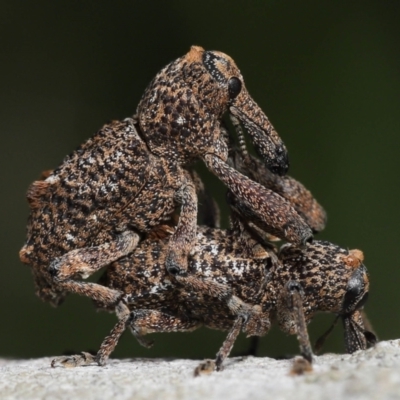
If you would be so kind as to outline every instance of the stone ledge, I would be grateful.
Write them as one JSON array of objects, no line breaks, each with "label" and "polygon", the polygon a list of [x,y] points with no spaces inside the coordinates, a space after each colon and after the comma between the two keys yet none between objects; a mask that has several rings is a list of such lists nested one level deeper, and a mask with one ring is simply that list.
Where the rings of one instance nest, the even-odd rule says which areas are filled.
[{"label": "stone ledge", "polygon": [[104,367],[91,366],[68,369],[50,367],[51,358],[27,360],[14,360],[0,359],[0,399],[107,399],[161,399],[170,400],[225,399],[230,400],[249,399],[253,400],[270,398],[275,400],[284,399],[308,400],[319,399],[400,399],[400,340],[393,340],[378,343],[374,348],[349,355],[328,354],[315,357],[313,371],[300,376],[289,375],[293,360],[276,360],[269,358],[245,357],[232,358],[227,361],[224,371],[194,378],[192,373],[200,361],[179,359],[172,360],[156,359],[112,360]]}]

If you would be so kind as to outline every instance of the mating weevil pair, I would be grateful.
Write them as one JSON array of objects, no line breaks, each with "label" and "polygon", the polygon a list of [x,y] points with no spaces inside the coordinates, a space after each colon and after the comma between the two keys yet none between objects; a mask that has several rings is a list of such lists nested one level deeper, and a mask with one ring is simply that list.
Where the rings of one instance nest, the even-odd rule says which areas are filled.
[{"label": "mating weevil pair", "polygon": [[[45,180],[33,182],[27,195],[31,210],[26,243],[20,253],[21,261],[32,266],[38,296],[54,304],[59,304],[68,292],[83,294],[97,300],[118,300],[118,293],[94,284],[77,281],[129,253],[137,246],[141,234],[146,233],[170,218],[176,206],[180,204],[180,216],[175,232],[170,238],[166,266],[169,272],[179,277],[186,272],[188,256],[193,246],[197,223],[197,200],[194,184],[186,169],[186,165],[199,158],[226,184],[231,191],[267,225],[273,227],[276,235],[300,246],[312,239],[312,231],[299,215],[286,203],[277,199],[275,194],[242,175],[227,164],[228,148],[222,125],[222,115],[227,112],[243,123],[251,137],[256,148],[269,168],[280,173],[286,172],[288,165],[286,148],[263,112],[251,98],[245,88],[241,74],[231,58],[222,53],[206,51],[199,47],[192,47],[189,53],[168,65],[158,73],[145,92],[139,104],[136,118],[113,122],[107,125],[70,155]],[[277,203],[280,209],[273,210]]]},{"label": "mating weevil pair", "polygon": [[[87,353],[54,359],[52,365],[73,366],[88,365],[94,362],[104,365],[127,326],[142,345],[147,346],[151,344],[143,339],[144,335],[155,332],[191,331],[203,325],[215,329],[230,331],[215,360],[201,364],[196,370],[196,374],[221,369],[224,359],[228,356],[238,334],[242,331],[249,336],[262,336],[268,332],[272,323],[276,322],[283,331],[289,334],[297,334],[302,354],[308,362],[312,362],[312,352],[306,326],[317,312],[329,312],[337,314],[344,322],[346,350],[350,352],[366,348],[374,339],[373,335],[365,330],[361,310],[368,295],[369,281],[360,250],[348,251],[327,242],[315,241],[302,250],[288,243],[279,250],[261,238],[263,232],[258,228],[256,239],[250,226],[234,212],[232,228],[228,230],[199,226],[196,237],[194,251],[189,259],[188,274],[214,291],[194,286],[190,288],[172,280],[164,267],[167,255],[169,233],[163,238],[150,237],[140,243],[133,253],[113,263],[106,270],[101,282],[106,286],[123,292],[122,301],[117,308],[118,321],[111,333],[103,342],[96,356]],[[295,209],[311,221],[318,222],[324,212],[305,188],[290,177],[279,177],[267,174],[263,175],[263,185],[280,188],[279,194],[289,199],[296,192]],[[98,304],[99,308],[114,309],[114,304]]]},{"label": "mating weevil pair", "polygon": [[200,158],[230,189],[233,207],[241,214],[252,217],[252,232],[264,230],[301,247],[312,239],[312,229],[290,203],[270,189],[266,188],[243,175],[227,163],[229,145],[222,122],[223,114],[228,112],[236,128],[240,130],[242,124],[251,137],[255,148],[270,169],[281,175],[288,169],[287,152],[281,140],[263,112],[250,97],[244,86],[243,79],[233,60],[223,53],[209,51],[193,46],[189,53],[166,66],[154,79],[144,93],[134,118],[105,125],[101,130],[69,156],[45,180],[33,182],[28,192],[31,214],[28,226],[27,242],[20,252],[21,261],[32,266],[38,296],[54,304],[59,304],[68,292],[86,295],[101,304],[119,305],[124,294],[121,289],[80,281],[99,269],[133,252],[143,236],[170,219],[176,207],[180,205],[179,221],[173,233],[169,236],[164,261],[170,279],[186,287],[203,287],[211,292],[219,286],[211,282],[210,286],[188,272],[188,260],[195,247],[197,227],[197,206],[196,185],[185,166]]}]

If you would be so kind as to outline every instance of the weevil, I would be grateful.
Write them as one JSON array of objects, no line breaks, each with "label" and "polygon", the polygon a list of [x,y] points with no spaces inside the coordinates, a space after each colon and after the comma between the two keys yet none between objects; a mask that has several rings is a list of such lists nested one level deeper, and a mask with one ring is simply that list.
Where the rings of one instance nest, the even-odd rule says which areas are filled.
[{"label": "weevil", "polygon": [[97,301],[118,304],[120,292],[96,284],[80,281],[96,271],[133,251],[143,235],[169,220],[176,207],[180,208],[179,220],[173,234],[169,238],[168,252],[165,262],[168,272],[178,278],[186,273],[187,258],[192,250],[196,234],[197,199],[195,185],[185,166],[200,158],[226,184],[234,196],[266,226],[273,228],[275,235],[297,245],[303,245],[312,239],[312,229],[289,204],[276,197],[274,193],[248,178],[227,164],[228,146],[222,122],[223,115],[228,113],[238,129],[244,127],[266,166],[275,173],[282,174],[288,170],[287,149],[268,119],[246,90],[241,73],[230,57],[217,51],[207,51],[194,45],[190,51],[161,70],[146,89],[133,118],[112,122],[106,125],[71,154],[44,180],[34,182],[28,190],[27,196],[30,208],[26,242],[20,252],[20,260],[32,267],[37,295],[57,306],[69,291],[88,296]]},{"label": "weevil", "polygon": [[[76,366],[89,364],[93,362],[104,365],[125,329],[129,328],[142,345],[151,346],[142,336],[154,332],[190,331],[203,325],[215,329],[227,330],[229,333],[215,360],[201,365],[196,372],[212,369],[221,369],[224,359],[228,356],[238,334],[242,330],[249,336],[261,336],[267,333],[272,323],[276,322],[284,332],[298,335],[302,355],[309,364],[312,360],[312,352],[306,327],[317,311],[336,313],[344,321],[346,350],[350,352],[366,348],[373,340],[373,334],[366,333],[360,311],[367,298],[369,286],[367,271],[362,263],[364,255],[358,250],[348,251],[327,242],[312,242],[303,250],[287,244],[278,252],[258,225],[251,226],[234,211],[231,229],[225,230],[202,226],[198,228],[194,250],[189,259],[188,276],[193,278],[191,286],[172,279],[163,266],[168,253],[169,233],[164,231],[165,238],[152,234],[137,247],[133,253],[111,264],[100,283],[121,292],[121,301],[115,309],[119,320],[110,334],[103,342],[96,356],[88,354],[57,358],[51,365]],[[325,213],[308,191],[298,182],[289,177],[279,177],[262,173],[263,165],[256,167],[257,159],[250,158],[253,164],[249,171],[233,154],[231,162],[243,171],[256,177],[268,188],[273,186],[276,192],[293,204],[296,210],[315,228],[325,222]],[[96,303],[99,308],[114,310],[114,304]]]},{"label": "weevil", "polygon": [[228,335],[215,360],[201,365],[196,373],[206,370],[220,370],[224,361],[229,354],[237,336],[242,331],[249,336],[262,336],[268,333],[272,323],[277,323],[283,332],[297,335],[302,355],[308,363],[312,363],[312,351],[306,327],[317,312],[327,312],[337,314],[344,322],[346,350],[350,352],[367,348],[373,340],[373,335],[365,332],[361,310],[368,296],[369,282],[367,271],[362,262],[362,253],[358,250],[349,251],[327,242],[315,241],[302,249],[290,245],[284,245],[277,254],[267,247],[262,257],[258,251],[251,257],[243,252],[242,241],[252,239],[240,237],[247,231],[241,232],[204,227],[199,227],[196,239],[196,252],[190,259],[187,272],[204,282],[211,281],[220,288],[224,288],[224,296],[205,293],[200,290],[190,290],[171,279],[164,267],[168,240],[150,238],[140,243],[133,253],[113,263],[106,271],[102,284],[124,293],[117,313],[119,320],[109,335],[103,342],[96,356],[85,353],[81,355],[62,357],[53,360],[52,365],[73,366],[86,365],[94,362],[104,365],[127,326],[143,346],[151,346],[142,336],[155,332],[191,331],[201,326],[228,331]]}]

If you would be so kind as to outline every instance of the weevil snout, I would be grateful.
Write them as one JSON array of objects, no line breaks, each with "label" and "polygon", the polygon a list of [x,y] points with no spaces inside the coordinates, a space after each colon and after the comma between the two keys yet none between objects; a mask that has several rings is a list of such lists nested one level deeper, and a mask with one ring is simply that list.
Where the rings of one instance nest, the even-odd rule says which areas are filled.
[{"label": "weevil snout", "polygon": [[343,315],[342,320],[344,328],[344,334],[346,351],[351,354],[359,350],[364,350],[368,348],[373,346],[377,341],[377,337],[373,332],[366,330],[365,325],[364,319],[364,315],[361,311],[357,309],[352,313]]},{"label": "weevil snout", "polygon": [[238,119],[251,137],[254,146],[256,150],[271,171],[280,175],[284,175],[288,171],[289,165],[287,150],[282,140],[262,110],[251,97],[245,87],[242,75],[232,59],[224,53],[213,51],[204,51],[202,58],[203,64],[209,73],[215,80],[218,84],[219,88],[225,91],[225,95],[221,97],[227,101],[228,112]]},{"label": "weevil snout", "polygon": [[261,109],[250,96],[246,89],[243,87],[235,99],[231,100],[229,108],[230,113],[239,120],[251,137],[255,149],[262,158],[271,172],[281,175],[286,174],[289,167],[288,152],[282,140],[264,113]]}]

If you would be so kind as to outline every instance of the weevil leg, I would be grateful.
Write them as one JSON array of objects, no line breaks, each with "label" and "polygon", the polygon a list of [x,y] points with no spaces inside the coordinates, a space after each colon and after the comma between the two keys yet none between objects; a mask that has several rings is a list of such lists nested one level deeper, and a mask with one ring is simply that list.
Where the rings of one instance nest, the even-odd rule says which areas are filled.
[{"label": "weevil leg", "polygon": [[103,341],[96,355],[96,362],[101,366],[105,365],[109,357],[114,350],[121,336],[125,330],[130,318],[130,311],[126,304],[120,301],[115,310],[118,318],[118,321],[107,337]]},{"label": "weevil leg", "polygon": [[195,330],[201,326],[200,322],[196,320],[184,319],[170,315],[166,313],[155,310],[140,309],[131,312],[125,304],[121,302],[116,308],[116,312],[119,319],[109,335],[104,339],[96,356],[86,353],[82,353],[78,355],[59,357],[51,361],[51,366],[73,367],[89,365],[95,363],[101,366],[105,365],[110,355],[114,350],[122,334],[128,326],[140,344],[146,347],[151,347],[153,343],[145,340],[143,336],[150,333],[159,332],[175,332],[182,331],[186,332]]},{"label": "weevil leg", "polygon": [[168,272],[172,275],[174,275],[185,272],[187,269],[188,257],[194,243],[197,230],[197,203],[198,203],[195,184],[189,174],[186,171],[184,182],[180,189],[176,192],[175,200],[181,204],[179,220],[176,228],[168,243],[168,251],[165,263]]},{"label": "weevil leg", "polygon": [[244,321],[242,317],[236,318],[236,320],[228,334],[223,344],[217,354],[215,362],[216,370],[219,371],[222,369],[222,365],[224,361],[229,355],[236,340],[243,326]]},{"label": "weevil leg", "polygon": [[289,176],[281,176],[273,173],[267,168],[263,162],[256,158],[245,153],[240,149],[232,153],[231,162],[235,169],[266,188],[271,190],[284,198],[297,212],[311,228],[314,232],[318,232],[324,229],[327,219],[326,212],[316,200],[309,190],[306,189],[300,182]]},{"label": "weevil leg", "polygon": [[200,293],[213,297],[226,304],[234,315],[243,316],[249,320],[259,314],[258,308],[248,304],[232,293],[232,289],[227,285],[219,283],[211,279],[201,279],[193,275],[181,276],[175,276],[175,278],[178,283],[185,287],[185,289],[193,292]]},{"label": "weevil leg", "polygon": [[234,195],[238,197],[243,205],[251,210],[250,215],[257,215],[256,223],[258,219],[267,232],[286,240],[298,246],[303,246],[308,242],[312,240],[312,233],[311,229],[291,206],[288,202],[274,192],[251,180],[231,167],[220,158],[212,154],[208,154],[203,158],[207,166],[231,191]]},{"label": "weevil leg", "polygon": [[201,322],[195,319],[177,317],[157,310],[143,309],[131,311],[127,324],[132,333],[142,346],[151,347],[153,343],[143,339],[143,336],[151,333],[162,332],[166,333],[169,332],[189,332],[201,327]]},{"label": "weevil leg", "polygon": [[61,356],[56,358],[51,361],[51,367],[54,368],[58,366],[66,368],[73,368],[81,366],[85,366],[90,365],[96,363],[96,358],[92,354],[85,352],[80,353],[82,354],[67,356]]},{"label": "weevil leg", "polygon": [[312,362],[312,350],[309,338],[307,327],[306,319],[304,314],[302,297],[303,293],[303,289],[299,283],[295,281],[289,281],[285,286],[285,291],[284,296],[286,297],[287,305],[288,309],[291,313],[293,317],[296,329],[297,338],[299,342],[300,347],[300,351],[303,357],[311,364]]},{"label": "weevil leg", "polygon": [[224,361],[229,355],[236,340],[240,332],[244,325],[244,321],[243,317],[238,317],[235,321],[232,327],[222,345],[216,356],[215,361],[211,360],[206,360],[197,367],[194,372],[194,376],[198,376],[207,373],[213,372],[214,370],[218,371],[222,371],[222,365]]},{"label": "weevil leg", "polygon": [[100,366],[104,366],[106,363],[110,355],[114,350],[122,334],[125,330],[130,316],[130,311],[126,305],[122,302],[120,302],[116,307],[116,312],[118,319],[118,321],[113,328],[108,336],[103,341],[98,352],[95,356],[89,353],[83,352],[79,355],[65,356],[58,357],[52,360],[51,365],[53,367],[59,366],[67,368],[90,365],[96,363]]},{"label": "weevil leg", "polygon": [[139,235],[131,231],[126,231],[116,236],[115,240],[95,247],[77,249],[73,250],[51,262],[49,269],[52,280],[57,286],[66,291],[86,296],[94,300],[98,303],[107,306],[116,305],[121,296],[121,292],[107,288],[101,285],[89,282],[75,281],[76,277],[86,278],[101,268],[122,257],[132,252],[139,242]]}]

